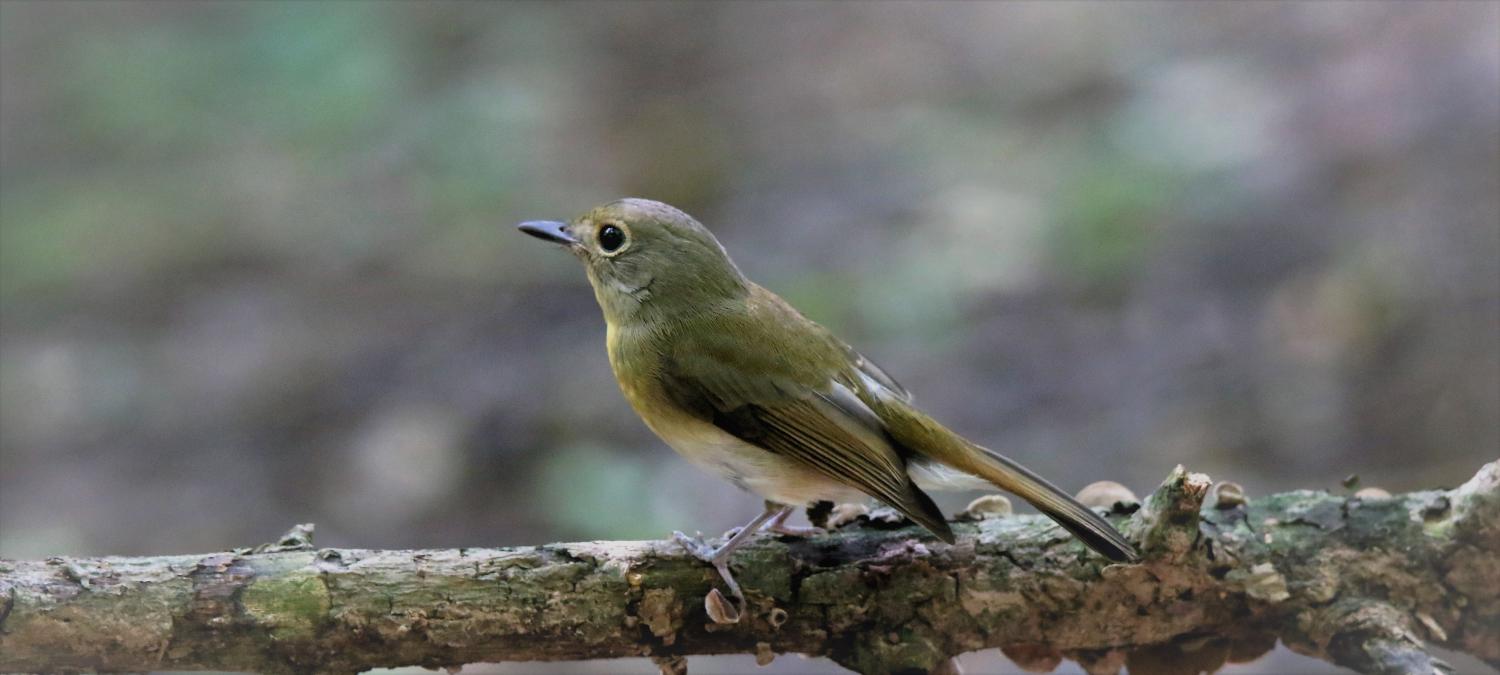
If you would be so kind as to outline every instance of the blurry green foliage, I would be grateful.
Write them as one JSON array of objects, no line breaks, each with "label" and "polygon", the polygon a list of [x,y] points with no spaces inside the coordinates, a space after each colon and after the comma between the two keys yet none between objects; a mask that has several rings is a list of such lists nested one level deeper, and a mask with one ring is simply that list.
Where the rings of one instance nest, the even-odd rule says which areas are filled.
[{"label": "blurry green foliage", "polygon": [[[6,224],[0,231],[0,302],[76,283],[114,283],[122,273],[142,281],[213,261],[300,258],[334,269],[366,261],[391,262],[431,276],[492,277],[505,270],[494,261],[514,248],[496,241],[497,213],[515,192],[541,177],[528,174],[543,100],[523,81],[460,80],[438,88],[420,79],[434,54],[398,11],[374,11],[360,3],[266,3],[206,5],[167,21],[131,20],[70,32],[46,66],[57,81],[53,125],[68,135],[59,136],[52,164],[9,171],[0,192]],[[548,29],[544,22],[519,21],[515,31]]]},{"label": "blurry green foliage", "polygon": [[75,37],[69,50],[68,88],[81,115],[79,127],[96,136],[89,141],[142,152],[154,148],[163,154],[189,143],[217,145],[248,136],[314,158],[327,153],[319,149],[352,142],[369,134],[389,110],[392,100],[407,88],[409,70],[384,14],[367,11],[356,3],[329,2],[310,8],[284,3],[253,3],[231,6],[191,20],[211,24],[208,31],[184,31],[177,25],[144,26],[136,30],[101,30]]},{"label": "blurry green foliage", "polygon": [[1130,277],[1140,271],[1155,248],[1153,240],[1167,228],[1161,220],[1168,212],[1167,206],[1174,197],[1174,184],[1155,167],[1117,159],[1092,166],[1071,180],[1057,197],[1056,225],[1050,230],[1049,252],[1065,286],[1073,287],[1081,296],[1116,301],[1127,288]]},{"label": "blurry green foliage", "polygon": [[562,541],[572,538],[595,539],[659,539],[667,529],[653,517],[651,494],[672,487],[664,485],[650,464],[636,457],[589,445],[563,446],[546,454],[529,496],[562,529],[558,536]]}]

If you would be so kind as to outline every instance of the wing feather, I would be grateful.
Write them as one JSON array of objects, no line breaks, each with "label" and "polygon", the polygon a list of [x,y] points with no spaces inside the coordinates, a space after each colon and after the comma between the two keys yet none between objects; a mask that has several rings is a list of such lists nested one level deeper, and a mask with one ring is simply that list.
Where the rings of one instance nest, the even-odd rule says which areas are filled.
[{"label": "wing feather", "polygon": [[684,369],[667,366],[661,376],[664,390],[682,408],[694,411],[721,429],[746,442],[797,461],[834,480],[856,488],[883,501],[946,540],[952,541],[951,531],[938,507],[918,488],[907,473],[905,460],[893,447],[879,427],[870,428],[879,418],[844,385],[830,381],[822,391],[784,381],[760,381],[727,363],[717,363],[713,369]]}]

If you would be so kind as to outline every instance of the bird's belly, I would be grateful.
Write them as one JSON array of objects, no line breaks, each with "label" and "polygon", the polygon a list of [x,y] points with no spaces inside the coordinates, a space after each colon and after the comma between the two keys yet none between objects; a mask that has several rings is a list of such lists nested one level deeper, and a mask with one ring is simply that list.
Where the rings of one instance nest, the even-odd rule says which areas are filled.
[{"label": "bird's belly", "polygon": [[830,478],[798,461],[768,451],[739,439],[711,424],[685,415],[674,419],[646,420],[649,427],[671,447],[691,462],[745,490],[777,503],[800,506],[823,500],[839,502],[860,501],[867,497],[859,490]]}]

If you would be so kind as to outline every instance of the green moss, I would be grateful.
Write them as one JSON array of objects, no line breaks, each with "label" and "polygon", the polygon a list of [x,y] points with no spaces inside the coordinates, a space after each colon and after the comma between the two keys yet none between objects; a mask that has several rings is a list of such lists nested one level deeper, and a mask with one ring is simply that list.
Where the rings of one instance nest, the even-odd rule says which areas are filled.
[{"label": "green moss", "polygon": [[757,546],[740,552],[735,561],[736,577],[743,587],[772,597],[782,601],[790,601],[792,597],[792,578],[793,564],[784,546]]},{"label": "green moss", "polygon": [[804,603],[835,605],[853,601],[855,598],[848,598],[849,588],[861,588],[858,578],[860,572],[856,569],[847,567],[811,575],[804,579],[800,587],[800,599]]},{"label": "green moss", "polygon": [[246,615],[257,623],[270,627],[273,635],[279,638],[297,638],[308,639],[328,617],[331,604],[329,590],[315,570],[294,571],[284,576],[258,579],[244,590],[240,600]]}]

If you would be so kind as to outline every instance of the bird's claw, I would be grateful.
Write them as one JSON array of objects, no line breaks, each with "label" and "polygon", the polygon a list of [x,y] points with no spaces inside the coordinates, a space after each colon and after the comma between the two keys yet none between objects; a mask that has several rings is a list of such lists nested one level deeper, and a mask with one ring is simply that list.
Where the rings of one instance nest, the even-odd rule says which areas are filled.
[{"label": "bird's claw", "polygon": [[765,528],[769,531],[776,534],[804,538],[826,533],[825,529],[816,527],[787,525],[779,523],[773,523]]},{"label": "bird's claw", "polygon": [[[797,537],[810,537],[827,531],[820,527],[808,527],[787,525],[786,521],[793,512],[790,508],[783,507],[776,511],[775,515],[768,520],[762,527],[763,530],[776,534]],[[767,509],[773,508],[773,504],[768,502]]]},{"label": "bird's claw", "polygon": [[694,557],[713,566],[729,589],[734,600],[733,604],[717,589],[712,589],[705,598],[705,609],[709,616],[715,623],[726,624],[737,623],[744,612],[747,602],[739,585],[733,577],[728,567],[727,556],[720,555],[721,550],[707,545],[700,537],[691,537],[680,531],[673,531],[673,540]]},{"label": "bird's claw", "polygon": [[680,531],[674,531],[672,535],[674,541],[691,555],[701,561],[714,564],[714,556],[716,549],[705,543],[701,537],[691,537]]}]

